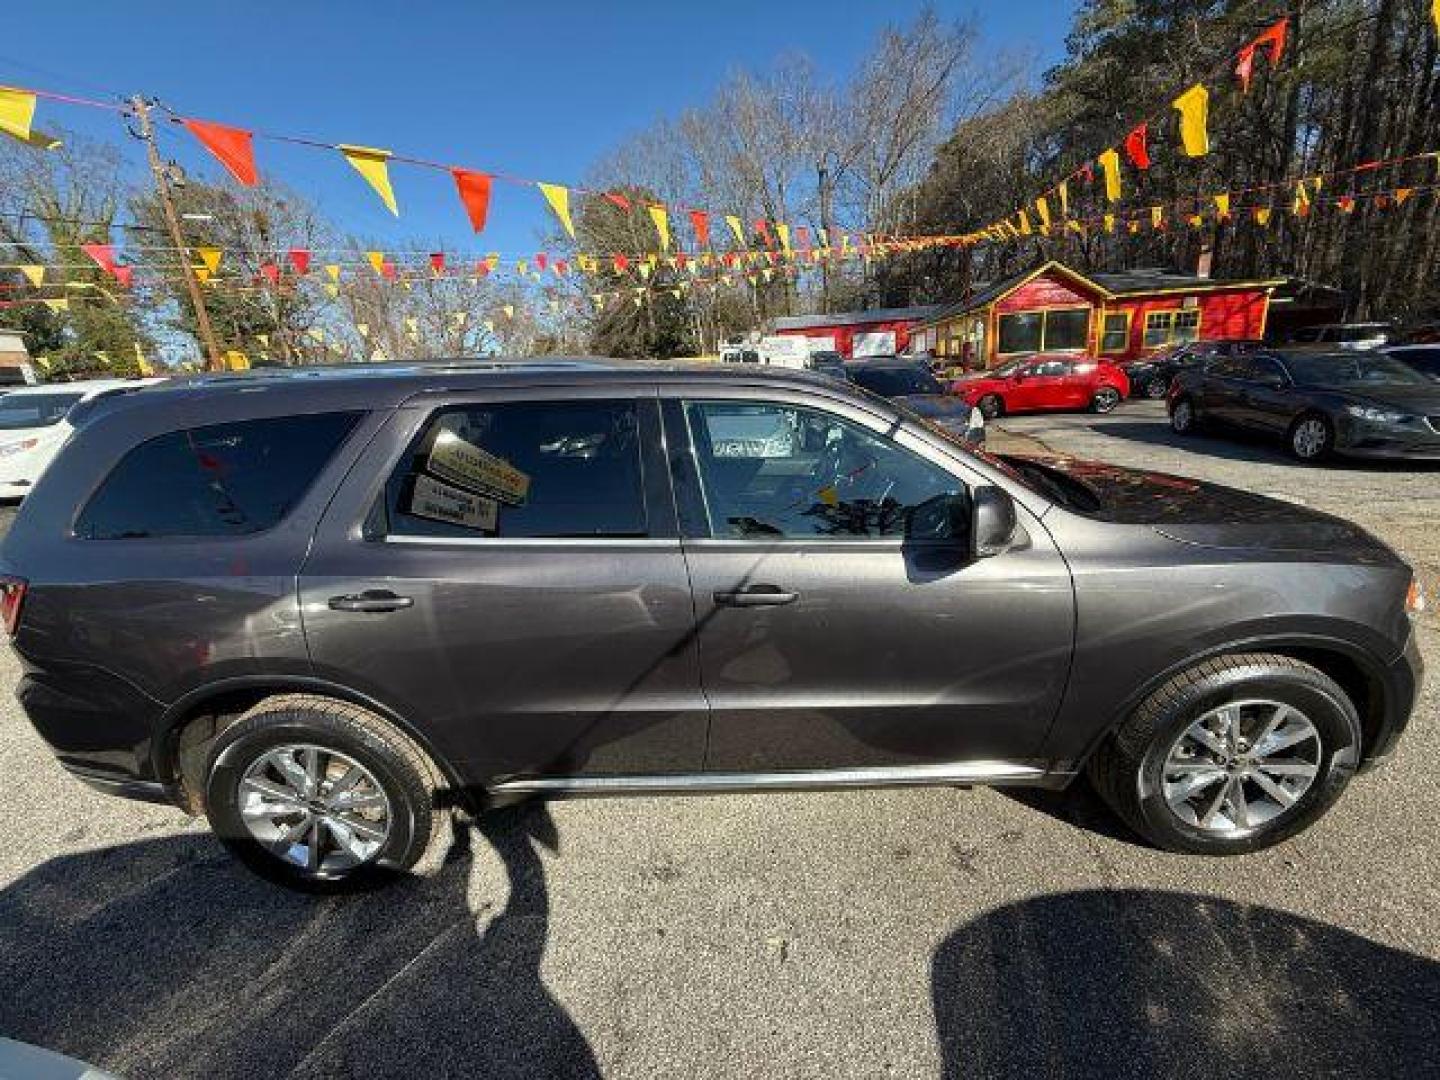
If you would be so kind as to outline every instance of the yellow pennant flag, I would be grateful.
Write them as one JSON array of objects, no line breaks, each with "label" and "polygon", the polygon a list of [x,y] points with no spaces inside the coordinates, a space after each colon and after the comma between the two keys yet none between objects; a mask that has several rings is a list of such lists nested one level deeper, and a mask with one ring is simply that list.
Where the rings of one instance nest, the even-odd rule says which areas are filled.
[{"label": "yellow pennant flag", "polygon": [[464,311],[457,311],[452,314],[452,320],[454,325],[457,329],[465,326],[468,317],[468,313]]},{"label": "yellow pennant flag", "polygon": [[1256,207],[1253,212],[1253,216],[1256,223],[1262,226],[1267,225],[1271,218],[1272,212],[1271,208],[1265,207]]},{"label": "yellow pennant flag", "polygon": [[516,272],[519,276],[524,277],[528,276],[529,270],[529,265],[528,260],[521,259],[516,261]]},{"label": "yellow pennant flag", "polygon": [[337,264],[327,264],[324,268],[325,272],[329,277],[332,283],[338,284],[340,277],[341,267]]},{"label": "yellow pennant flag", "polygon": [[515,314],[515,310],[514,306],[510,304],[505,304],[502,308],[507,319],[513,320]]},{"label": "yellow pennant flag", "polygon": [[484,261],[489,272],[494,272],[498,266],[501,256],[497,253],[488,253]]},{"label": "yellow pennant flag", "polygon": [[1114,214],[1104,214],[1104,228],[1107,233],[1114,233],[1116,220]]},{"label": "yellow pennant flag", "polygon": [[203,284],[209,283],[212,273],[211,268],[204,266],[200,266],[192,268],[193,272],[198,280]]},{"label": "yellow pennant flag", "polygon": [[790,229],[787,223],[780,222],[776,222],[775,227],[780,243],[782,251],[786,257],[791,256]]},{"label": "yellow pennant flag", "polygon": [[1189,225],[1193,228],[1200,228],[1203,224],[1203,216],[1198,213],[1187,216],[1187,220]]},{"label": "yellow pennant flag", "polygon": [[1019,230],[1022,235],[1031,235],[1033,231],[1027,212],[1024,210],[1019,211]]},{"label": "yellow pennant flag", "polygon": [[377,193],[392,214],[398,217],[399,213],[394,194],[388,175],[388,160],[391,156],[391,152],[387,150],[342,144],[337,147],[342,153],[347,161],[370,185]]},{"label": "yellow pennant flag", "polygon": [[1309,213],[1311,200],[1305,181],[1301,180],[1296,185],[1292,209],[1293,213],[1299,217]]},{"label": "yellow pennant flag", "polygon": [[19,267],[22,273],[31,285],[38,288],[43,284],[45,267],[41,265],[30,264],[26,264]]},{"label": "yellow pennant flag", "polygon": [[1164,223],[1163,212],[1163,208],[1159,205],[1150,207],[1150,215],[1152,228],[1158,230],[1162,228]]},{"label": "yellow pennant flag", "polygon": [[668,217],[668,212],[664,206],[650,205],[648,209],[651,218],[655,225],[659,239],[662,251],[668,251],[670,247],[670,233]]},{"label": "yellow pennant flag", "polygon": [[369,325],[364,323],[358,323],[354,326],[361,337],[368,338],[370,331]]},{"label": "yellow pennant flag", "polygon": [[637,269],[642,280],[648,280],[651,272],[651,267],[649,263],[640,263],[637,268]]},{"label": "yellow pennant flag", "polygon": [[338,285],[334,283],[325,283],[324,287],[327,294],[332,298],[338,298],[340,290]]},{"label": "yellow pennant flag", "polygon": [[0,131],[23,142],[29,142],[32,134],[31,127],[37,103],[36,95],[19,90],[8,88],[0,88]]},{"label": "yellow pennant flag", "polygon": [[1222,219],[1228,219],[1231,213],[1230,206],[1230,198],[1229,194],[1217,194],[1213,196],[1213,200],[1216,207],[1218,216]]},{"label": "yellow pennant flag", "polygon": [[313,327],[308,330],[309,335],[317,342],[323,344],[325,340],[325,332],[323,327]]},{"label": "yellow pennant flag", "polygon": [[256,336],[258,341],[262,344],[262,346],[268,349],[270,344],[270,339],[268,334],[257,334]]},{"label": "yellow pennant flag", "polygon": [[735,238],[738,245],[742,247],[747,246],[745,232],[742,223],[738,216],[726,215],[725,220]]},{"label": "yellow pennant flag", "polygon": [[493,334],[495,330],[495,325],[493,321],[489,320],[483,320],[482,326],[485,332]]},{"label": "yellow pennant flag", "polygon": [[154,375],[154,369],[144,356],[139,341],[134,341],[134,348],[138,374],[143,377],[149,377]]},{"label": "yellow pennant flag", "polygon": [[49,310],[56,313],[68,310],[69,304],[69,300],[65,298],[57,299],[46,299],[42,301]]},{"label": "yellow pennant flag", "polygon": [[1116,202],[1121,198],[1120,165],[1118,153],[1113,149],[1108,149],[1096,157],[1101,168],[1104,176],[1107,201]]},{"label": "yellow pennant flag", "polygon": [[231,370],[236,371],[246,370],[250,368],[250,363],[246,354],[237,350],[228,350],[226,354],[227,367]]},{"label": "yellow pennant flag", "polygon": [[1051,218],[1050,209],[1046,197],[1042,196],[1035,201],[1036,209],[1040,224],[1040,231],[1043,233],[1048,233],[1051,223]]},{"label": "yellow pennant flag", "polygon": [[1440,0],[1432,0],[1431,5],[1431,11],[1432,21],[1434,22],[1437,35],[1440,35]]},{"label": "yellow pennant flag", "polygon": [[51,368],[51,360],[46,356],[36,356],[36,362],[42,369],[48,373]]},{"label": "yellow pennant flag", "polygon": [[384,253],[379,251],[367,251],[366,256],[376,275],[382,274],[385,260]]},{"label": "yellow pennant flag", "polygon": [[211,275],[218,269],[222,256],[222,250],[214,247],[201,247],[194,250]]},{"label": "yellow pennant flag", "polygon": [[545,199],[571,239],[575,239],[575,232],[570,212],[569,201],[570,192],[568,188],[560,185],[545,183],[536,183]]},{"label": "yellow pennant flag", "polygon": [[1192,157],[1204,156],[1209,153],[1208,126],[1208,108],[1209,92],[1203,85],[1197,83],[1184,92],[1172,102],[1172,106],[1179,111],[1181,140],[1186,155]]},{"label": "yellow pennant flag", "polygon": [[1064,181],[1058,186],[1057,190],[1062,216],[1069,216],[1068,186],[1068,181]]}]

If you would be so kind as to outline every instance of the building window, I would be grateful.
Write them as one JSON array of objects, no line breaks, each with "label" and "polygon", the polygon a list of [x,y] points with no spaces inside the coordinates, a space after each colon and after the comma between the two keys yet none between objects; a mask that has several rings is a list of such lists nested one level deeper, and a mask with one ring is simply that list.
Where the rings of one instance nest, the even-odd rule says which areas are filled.
[{"label": "building window", "polygon": [[999,319],[999,354],[1007,354],[1046,351],[1083,351],[1088,344],[1089,308],[1069,308],[1046,311],[1028,312],[1002,315]]},{"label": "building window", "polygon": [[1104,317],[1103,330],[1100,352],[1106,354],[1126,351],[1129,345],[1130,311],[1106,313]]},{"label": "building window", "polygon": [[1147,347],[1156,347],[1174,343],[1190,342],[1199,339],[1200,321],[1200,312],[1198,308],[1165,310],[1147,313],[1143,343]]}]

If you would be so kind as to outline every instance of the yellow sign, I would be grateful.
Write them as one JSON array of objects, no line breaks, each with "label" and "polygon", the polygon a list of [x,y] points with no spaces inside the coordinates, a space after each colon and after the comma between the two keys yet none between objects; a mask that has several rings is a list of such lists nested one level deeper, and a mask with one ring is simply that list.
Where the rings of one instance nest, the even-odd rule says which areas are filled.
[{"label": "yellow sign", "polygon": [[438,436],[429,456],[426,469],[441,478],[512,505],[522,505],[528,497],[530,478],[504,460],[446,430]]}]

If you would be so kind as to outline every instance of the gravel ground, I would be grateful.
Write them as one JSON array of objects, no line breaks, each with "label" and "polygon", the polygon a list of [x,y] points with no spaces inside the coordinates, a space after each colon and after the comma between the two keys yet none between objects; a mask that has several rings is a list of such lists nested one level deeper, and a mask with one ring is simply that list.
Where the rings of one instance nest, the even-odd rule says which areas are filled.
[{"label": "gravel ground", "polygon": [[[457,836],[450,863],[435,877],[361,898],[315,899],[289,895],[251,877],[180,812],[105,798],[65,778],[12,703],[0,704],[0,788],[6,796],[7,841],[0,849],[0,1033],[91,1060],[123,1076],[567,1075],[650,1076],[1440,1076],[1440,873],[1437,678],[1429,677],[1417,719],[1387,768],[1360,780],[1321,824],[1278,850],[1219,862],[1150,851],[1125,834],[1082,787],[1061,795],[945,790],[568,802],[507,812]],[[1263,444],[1171,439],[1156,404],[1130,403],[1113,415],[1006,420],[993,444],[1032,445],[1181,472],[1303,501],[1360,520],[1408,555],[1440,596],[1440,470],[1297,468]],[[1421,622],[1422,648],[1440,659],[1440,620],[1433,609]],[[15,662],[0,656],[0,679],[14,681]]]}]

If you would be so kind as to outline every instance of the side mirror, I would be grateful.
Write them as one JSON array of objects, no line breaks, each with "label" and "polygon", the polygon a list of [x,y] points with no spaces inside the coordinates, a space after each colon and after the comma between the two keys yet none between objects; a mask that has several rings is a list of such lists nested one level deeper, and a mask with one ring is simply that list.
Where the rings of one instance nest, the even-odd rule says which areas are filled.
[{"label": "side mirror", "polygon": [[970,546],[972,555],[978,559],[1002,554],[1013,543],[1017,527],[1017,516],[1014,502],[1010,495],[1002,489],[991,485],[982,485],[973,490],[971,497]]},{"label": "side mirror", "polygon": [[905,539],[907,543],[920,543],[930,545],[954,545],[964,541],[971,527],[971,500],[966,494],[944,494],[935,496],[912,508],[906,520]]}]

